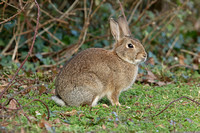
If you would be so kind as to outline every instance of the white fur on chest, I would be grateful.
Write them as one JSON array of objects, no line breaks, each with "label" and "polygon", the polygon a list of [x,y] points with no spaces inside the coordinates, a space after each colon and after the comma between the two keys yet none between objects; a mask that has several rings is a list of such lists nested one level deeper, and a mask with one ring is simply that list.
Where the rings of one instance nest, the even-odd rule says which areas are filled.
[{"label": "white fur on chest", "polygon": [[135,82],[138,72],[138,67],[136,67],[135,70],[135,72],[132,79],[133,79],[129,85],[130,86],[128,86],[121,91],[125,91],[128,90],[131,86],[132,88],[133,83]]}]

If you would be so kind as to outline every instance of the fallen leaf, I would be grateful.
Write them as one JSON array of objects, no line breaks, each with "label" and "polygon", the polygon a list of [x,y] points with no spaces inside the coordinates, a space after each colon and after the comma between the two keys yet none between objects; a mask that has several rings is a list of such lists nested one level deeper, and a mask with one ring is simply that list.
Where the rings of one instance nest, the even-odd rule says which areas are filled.
[{"label": "fallen leaf", "polygon": [[186,58],[182,55],[178,55],[179,63],[181,65],[186,65],[184,61],[185,59]]},{"label": "fallen leaf", "polygon": [[180,104],[185,105],[189,104],[189,102],[185,102],[187,101],[183,102]]},{"label": "fallen leaf", "polygon": [[43,119],[38,123],[38,125],[40,128],[47,127],[48,128],[53,126],[47,121]]},{"label": "fallen leaf", "polygon": [[155,83],[159,86],[163,86],[167,84],[166,83],[161,81],[159,81]]},{"label": "fallen leaf", "polygon": [[53,121],[54,124],[58,124],[61,123],[60,119],[58,118],[54,120]]},{"label": "fallen leaf", "polygon": [[67,111],[63,114],[66,116],[72,116],[77,114],[77,112],[74,108],[72,111]]},{"label": "fallen leaf", "polygon": [[39,88],[39,95],[42,95],[45,91],[46,93],[46,87],[43,85],[42,84]]},{"label": "fallen leaf", "polygon": [[158,78],[149,70],[147,70],[147,75],[145,77],[149,83],[155,83],[155,80]]},{"label": "fallen leaf", "polygon": [[42,128],[45,126],[43,121],[40,121],[38,124],[39,127]]},{"label": "fallen leaf", "polygon": [[0,85],[0,92],[2,92],[5,88],[7,85],[7,83],[6,83],[2,85]]},{"label": "fallen leaf", "polygon": [[9,108],[12,109],[17,109],[17,102],[13,99],[12,99],[9,104]]}]

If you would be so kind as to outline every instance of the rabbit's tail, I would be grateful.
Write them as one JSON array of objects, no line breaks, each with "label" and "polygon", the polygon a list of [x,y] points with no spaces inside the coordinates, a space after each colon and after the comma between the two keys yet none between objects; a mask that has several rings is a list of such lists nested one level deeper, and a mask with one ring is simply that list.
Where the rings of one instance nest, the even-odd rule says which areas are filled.
[{"label": "rabbit's tail", "polygon": [[65,102],[58,96],[53,96],[50,98],[58,104],[58,105],[62,106],[66,106]]}]

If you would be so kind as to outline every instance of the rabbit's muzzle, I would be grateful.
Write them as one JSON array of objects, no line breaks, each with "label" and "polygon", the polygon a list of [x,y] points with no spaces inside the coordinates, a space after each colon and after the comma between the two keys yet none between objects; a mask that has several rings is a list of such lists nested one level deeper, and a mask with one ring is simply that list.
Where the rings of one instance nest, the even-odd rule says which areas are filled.
[{"label": "rabbit's muzzle", "polygon": [[147,58],[147,53],[145,52],[141,52],[143,53],[138,53],[136,57],[135,61],[137,64],[140,63],[145,62]]}]

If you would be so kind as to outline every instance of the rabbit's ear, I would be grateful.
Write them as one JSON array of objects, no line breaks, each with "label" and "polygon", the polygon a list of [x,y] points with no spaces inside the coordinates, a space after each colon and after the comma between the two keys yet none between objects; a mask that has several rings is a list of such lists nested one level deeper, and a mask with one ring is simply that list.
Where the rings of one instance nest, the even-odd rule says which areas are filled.
[{"label": "rabbit's ear", "polygon": [[120,37],[120,29],[118,23],[112,18],[110,18],[110,24],[111,32],[116,41],[119,41]]},{"label": "rabbit's ear", "polygon": [[122,16],[121,15],[118,19],[118,23],[121,29],[123,36],[131,36],[131,33],[129,29],[128,24],[124,17]]}]

